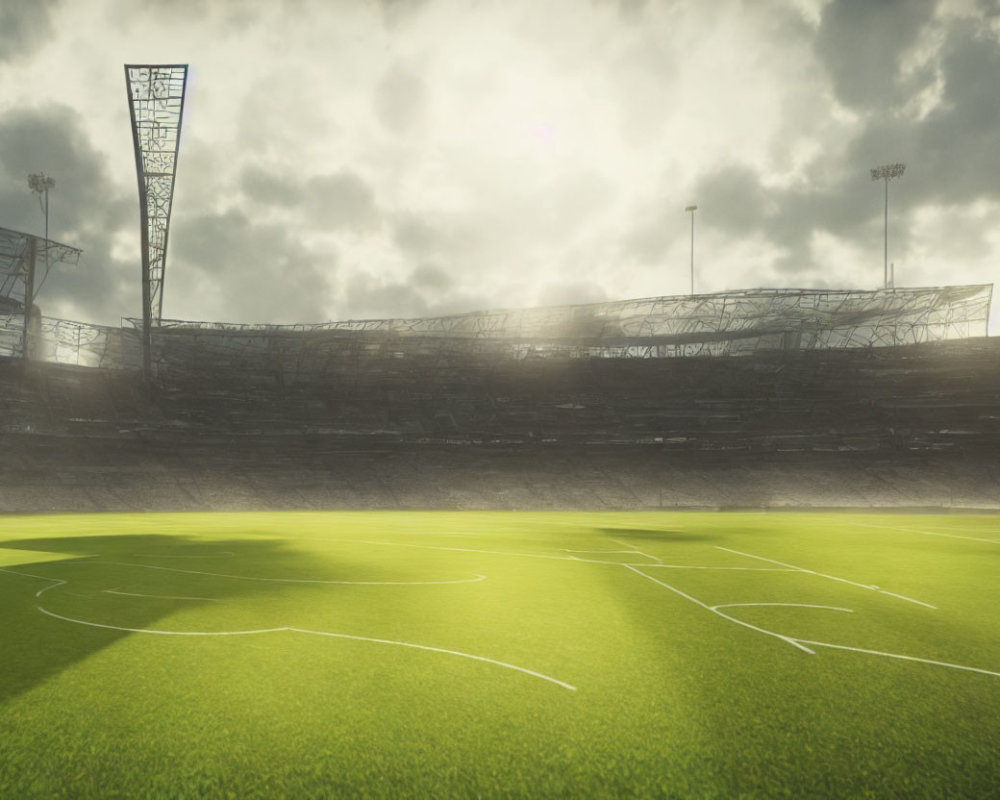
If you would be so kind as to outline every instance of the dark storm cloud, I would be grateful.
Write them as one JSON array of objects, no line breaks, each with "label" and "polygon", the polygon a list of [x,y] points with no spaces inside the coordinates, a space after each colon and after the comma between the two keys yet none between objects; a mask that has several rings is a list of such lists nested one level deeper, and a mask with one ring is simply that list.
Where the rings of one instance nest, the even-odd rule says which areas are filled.
[{"label": "dark storm cloud", "polygon": [[712,224],[736,235],[743,235],[759,229],[774,210],[774,201],[761,185],[759,176],[750,168],[744,165],[732,164],[711,173],[700,182],[695,192],[699,205],[711,210]]},{"label": "dark storm cloud", "polygon": [[435,227],[416,215],[409,213],[402,213],[394,216],[391,224],[393,241],[400,250],[408,256],[423,257],[438,251],[443,242],[443,236]]},{"label": "dark storm cloud", "polygon": [[138,225],[136,200],[118,191],[108,176],[105,159],[90,143],[77,112],[64,107],[49,106],[38,109],[14,109],[0,118],[0,225],[40,235],[44,233],[44,218],[35,195],[29,190],[26,179],[29,173],[44,172],[56,181],[50,193],[50,238],[84,250],[79,267],[55,267],[37,300],[43,308],[54,301],[72,302],[83,317],[96,321],[117,322],[120,316],[138,312],[138,305],[132,306],[139,288],[138,268],[111,257],[112,239],[117,231]]},{"label": "dark storm cloud", "polygon": [[636,260],[642,264],[649,265],[660,262],[680,232],[680,224],[687,224],[685,218],[676,221],[678,210],[675,204],[667,205],[663,200],[634,210],[631,216],[634,221],[621,237],[621,249],[627,258]]},{"label": "dark storm cloud", "polygon": [[[326,321],[329,301],[328,278],[332,277],[336,267],[336,252],[317,254],[307,249],[283,224],[253,222],[243,211],[231,209],[225,212],[176,219],[171,231],[173,266],[171,278],[184,284],[174,290],[191,295],[222,296],[221,304],[230,320],[276,323]],[[164,313],[169,316],[169,288]]]},{"label": "dark storm cloud", "polygon": [[365,0],[380,9],[384,26],[390,30],[398,28],[409,22],[423,10],[430,0]]},{"label": "dark storm cloud", "polygon": [[249,199],[265,206],[273,206],[290,207],[299,205],[304,198],[304,193],[300,182],[270,171],[252,163],[242,171],[240,178],[240,186]]},{"label": "dark storm cloud", "polygon": [[392,316],[405,317],[438,316],[465,312],[471,309],[495,306],[486,295],[466,292],[438,263],[427,261],[418,264],[410,273],[401,279],[356,272],[346,281],[340,304],[340,317],[358,319],[387,316],[386,308]]},{"label": "dark storm cloud", "polygon": [[5,0],[0,6],[0,62],[10,61],[19,56],[29,53],[47,39],[51,33],[51,12],[58,4],[59,0]]},{"label": "dark storm cloud", "polygon": [[342,305],[342,316],[354,319],[364,319],[386,316],[385,309],[392,309],[392,315],[399,317],[418,317],[428,315],[429,306],[426,297],[408,280],[397,281],[361,273],[354,273],[346,283]]},{"label": "dark storm cloud", "polygon": [[371,230],[377,228],[380,222],[380,215],[377,205],[374,191],[365,180],[353,172],[345,170],[329,175],[319,175],[309,179],[305,187],[306,205],[312,219],[319,228],[329,230],[340,229]]},{"label": "dark storm cloud", "polygon": [[[868,166],[845,160],[832,176],[815,176],[803,185],[784,188],[766,186],[760,175],[746,165],[729,165],[709,174],[696,185],[694,196],[698,198],[698,226],[705,230],[719,231],[736,240],[757,232],[784,252],[774,264],[778,271],[789,275],[806,273],[811,267],[810,243],[814,234],[820,231],[862,242],[873,234],[875,222],[881,219],[882,193],[871,184]],[[902,239],[896,239],[901,246],[906,245]],[[810,276],[811,281],[820,276]]]},{"label": "dark storm cloud", "polygon": [[376,87],[374,98],[374,109],[377,118],[388,131],[398,135],[403,135],[411,131],[421,120],[425,112],[427,89],[422,79],[416,74],[397,64],[388,69]]},{"label": "dark storm cloud", "polygon": [[[692,193],[699,205],[699,224],[737,238],[757,231],[785,252],[775,265],[779,272],[791,274],[810,269],[810,240],[820,230],[854,242],[877,244],[881,236],[884,188],[870,179],[870,168],[903,160],[908,166],[904,176],[890,185],[890,221],[895,252],[905,253],[912,232],[906,218],[926,204],[967,204],[981,198],[1000,199],[1000,160],[995,157],[1000,134],[1000,106],[992,77],[1000,74],[1000,42],[983,24],[966,19],[946,23],[943,47],[931,66],[939,71],[943,84],[942,100],[921,119],[888,110],[890,106],[902,107],[921,87],[867,81],[868,70],[845,66],[837,90],[843,100],[886,109],[871,114],[858,134],[841,152],[820,158],[810,166],[805,180],[789,188],[766,187],[762,177],[747,165],[729,164],[700,178]],[[853,40],[846,28],[848,22],[857,27],[855,39],[868,42],[867,25],[886,26],[882,15],[894,4],[839,4],[826,10],[846,29],[841,32],[844,41]],[[930,11],[921,5],[919,13],[901,14],[900,32],[891,38],[887,50],[897,54],[912,42],[916,28],[924,24]],[[632,232],[632,250],[654,256],[665,251],[664,238],[652,225]],[[985,247],[980,230],[977,242],[968,242],[968,253],[982,253]],[[847,85],[854,81],[865,85],[853,88]]]},{"label": "dark storm cloud", "polygon": [[455,283],[442,269],[430,263],[426,263],[418,266],[413,272],[410,280],[413,286],[422,291],[440,293],[449,289]]},{"label": "dark storm cloud", "polygon": [[1000,138],[1000,103],[996,90],[996,77],[1000,75],[1000,42],[984,28],[968,20],[951,25],[941,54],[940,65],[943,81],[943,95],[940,103],[921,121],[913,122],[893,117],[878,118],[853,144],[848,154],[852,161],[869,166],[902,160],[909,165],[899,187],[913,202],[968,203],[980,198],[1000,198],[1000,160],[995,156]]},{"label": "dark storm cloud", "polygon": [[933,74],[929,69],[904,79],[900,72],[900,60],[916,42],[923,28],[934,18],[935,0],[834,0],[823,8],[820,25],[816,35],[816,53],[829,72],[837,98],[845,105],[857,108],[874,108],[897,104],[933,81]]},{"label": "dark storm cloud", "polygon": [[120,22],[125,19],[136,19],[147,21],[152,14],[169,21],[203,23],[213,15],[217,21],[226,27],[228,35],[245,29],[255,22],[268,7],[279,3],[284,6],[286,13],[300,10],[304,0],[171,0],[167,2],[160,0],[119,0],[113,13],[115,20]]}]

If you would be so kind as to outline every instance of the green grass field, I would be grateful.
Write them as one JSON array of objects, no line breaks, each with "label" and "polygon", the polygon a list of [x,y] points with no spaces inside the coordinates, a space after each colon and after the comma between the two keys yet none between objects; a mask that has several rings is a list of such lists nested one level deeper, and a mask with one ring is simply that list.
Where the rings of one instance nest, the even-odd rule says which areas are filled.
[{"label": "green grass field", "polygon": [[1000,797],[1000,516],[794,513],[386,513],[107,515],[0,518],[0,797],[332,797],[337,796]]}]

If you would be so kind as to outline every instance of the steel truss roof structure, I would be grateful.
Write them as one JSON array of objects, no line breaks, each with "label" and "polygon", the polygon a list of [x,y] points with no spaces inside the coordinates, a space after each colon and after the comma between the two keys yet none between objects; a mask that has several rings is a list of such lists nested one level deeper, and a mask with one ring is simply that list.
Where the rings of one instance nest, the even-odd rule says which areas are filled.
[{"label": "steel truss roof structure", "polygon": [[[77,264],[82,250],[29,234],[0,227],[0,355],[24,357],[32,345],[26,346],[31,315],[30,309],[51,267],[57,264]],[[44,265],[44,272],[40,281],[36,281],[37,265]]]},{"label": "steel truss roof structure", "polygon": [[695,356],[740,356],[764,350],[801,350],[891,346],[986,335],[992,285],[880,290],[758,290],[678,297],[659,297],[598,304],[481,312],[433,318],[347,321],[310,325],[251,325],[164,320],[154,333],[154,348],[160,367],[183,373],[194,369],[237,370],[268,364],[291,378],[321,375],[333,365],[360,358],[405,359],[409,357],[476,356],[494,358],[661,358]]},{"label": "steel truss roof structure", "polygon": [[[243,324],[165,320],[151,330],[156,369],[178,374],[225,370],[268,369],[287,375],[289,380],[321,380],[328,370],[375,358],[402,365],[407,358],[446,364],[450,358],[522,359],[531,358],[665,358],[696,356],[740,356],[762,351],[884,347],[986,335],[992,284],[963,286],[880,290],[788,290],[762,289],[692,296],[662,297],[583,305],[488,311],[432,318],[363,320],[291,325]],[[142,320],[127,318],[122,329],[43,317],[38,357],[56,362],[113,368],[140,369]],[[0,355],[15,355],[20,322],[0,328]]]}]

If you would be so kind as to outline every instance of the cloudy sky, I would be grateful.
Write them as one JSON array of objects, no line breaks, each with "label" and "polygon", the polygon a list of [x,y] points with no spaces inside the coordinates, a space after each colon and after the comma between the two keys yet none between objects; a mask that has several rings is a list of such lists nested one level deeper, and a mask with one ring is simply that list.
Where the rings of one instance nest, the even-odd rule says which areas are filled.
[{"label": "cloudy sky", "polygon": [[141,314],[137,188],[123,63],[191,64],[165,282],[164,317],[266,322],[311,322],[681,294],[689,291],[690,203],[697,203],[695,254],[698,292],[763,287],[878,288],[883,280],[883,184],[871,181],[870,167],[902,160],[907,172],[890,186],[889,248],[898,286],[993,282],[1000,261],[1000,0],[180,0],[4,0],[0,14],[0,226],[41,233],[45,222],[25,177],[42,170],[57,181],[50,198],[52,238],[85,250],[78,268],[54,270],[37,300],[46,315],[109,324]]}]

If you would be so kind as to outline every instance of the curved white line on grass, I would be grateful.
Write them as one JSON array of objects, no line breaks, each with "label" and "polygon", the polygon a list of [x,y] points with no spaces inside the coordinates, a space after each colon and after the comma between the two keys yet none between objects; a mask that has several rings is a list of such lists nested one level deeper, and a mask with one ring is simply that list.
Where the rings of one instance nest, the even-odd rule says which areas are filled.
[{"label": "curved white line on grass", "polygon": [[551,682],[569,690],[576,691],[576,687],[547,675],[515,665],[486,657],[440,648],[398,641],[327,632],[296,628],[288,628],[288,630],[303,633],[383,644],[402,646],[406,647],[458,656],[488,663],[516,671]]},{"label": "curved white line on grass", "polygon": [[771,606],[787,607],[810,608],[839,611],[849,613],[854,613],[852,609],[825,605],[777,602],[758,602],[754,603],[737,603],[721,604],[709,607],[713,610],[721,608],[742,607]]},{"label": "curved white line on grass", "polygon": [[629,569],[663,587],[668,589],[707,610],[736,624],[779,639],[809,654],[814,654],[814,652],[793,638],[745,622],[730,616],[712,607],[672,586],[644,573],[631,565],[625,565]]},{"label": "curved white line on grass", "polygon": [[486,576],[478,574],[472,579],[466,579],[435,581],[358,581],[336,580],[279,578],[257,577],[217,573],[124,562],[103,561],[105,562],[89,562],[94,563],[134,567],[182,573],[243,580],[289,583],[350,585],[397,585],[401,586],[422,585],[440,585],[474,583],[485,580]]},{"label": "curved white line on grass", "polygon": [[122,596],[174,600],[208,601],[211,602],[222,602],[216,598],[195,597],[187,596],[167,596],[146,594],[125,592],[111,589],[101,590],[104,593]]},{"label": "curved white line on grass", "polygon": [[1000,672],[946,662],[880,651],[809,640],[799,640],[806,644],[817,646],[856,652],[922,663],[978,673],[996,677],[1000,677]]},{"label": "curved white line on grass", "polygon": [[290,630],[284,627],[278,628],[252,630],[203,632],[193,631],[173,631],[150,629],[142,629],[111,625],[76,619],[57,614],[36,605],[37,610],[46,615],[54,618],[81,625],[105,629],[136,633],[143,633],[159,635],[198,636],[226,636],[259,634]]},{"label": "curved white line on grass", "polygon": [[70,618],[36,606],[39,611],[49,616],[69,622],[88,626],[134,633],[143,633],[159,635],[204,636],[249,635],[280,632],[284,631],[381,644],[392,645],[456,656],[491,664],[535,677],[573,691],[577,690],[575,686],[539,672],[512,664],[481,656],[447,649],[399,641],[291,627],[238,631],[197,632],[193,631],[168,631],[149,629],[140,629],[109,625]]},{"label": "curved white line on grass", "polygon": [[672,591],[690,601],[730,621],[782,640],[810,654],[816,653],[804,645],[830,648],[910,661],[977,673],[1000,678],[1000,672],[962,665],[917,657],[818,641],[793,638],[743,622],[718,610],[725,607],[744,606],[785,605],[818,608],[850,612],[852,610],[837,607],[806,604],[760,603],[724,604],[712,607],[674,587],[645,574],[631,565],[625,565],[634,572]]},{"label": "curved white line on grass", "polygon": [[715,570],[756,571],[789,572],[795,572],[800,570],[789,568],[760,568],[738,567],[711,566],[666,564],[660,563],[654,564],[638,563],[632,564],[623,564],[626,566],[637,566],[653,568],[692,569]]},{"label": "curved white line on grass", "polygon": [[50,578],[45,576],[41,576],[22,572],[5,568],[0,568],[0,572],[4,572],[21,576],[44,580],[51,582],[51,584],[36,592],[35,597],[37,598],[50,589],[67,584],[66,580]]},{"label": "curved white line on grass", "polygon": [[235,554],[231,551],[222,551],[224,552],[196,555],[183,554],[185,555],[171,554],[149,554],[133,553],[132,557],[155,558],[186,558],[190,559],[213,558],[220,558],[233,557]]},{"label": "curved white line on grass", "polygon": [[[585,558],[574,556],[564,556],[541,553],[524,553],[512,551],[498,551],[483,549],[464,548],[381,541],[371,540],[341,539],[338,541],[376,545],[461,552],[490,554],[503,556],[524,557],[569,561],[581,563],[589,563],[619,566],[626,566],[623,562]],[[659,566],[655,564],[643,564],[639,566]]]}]

